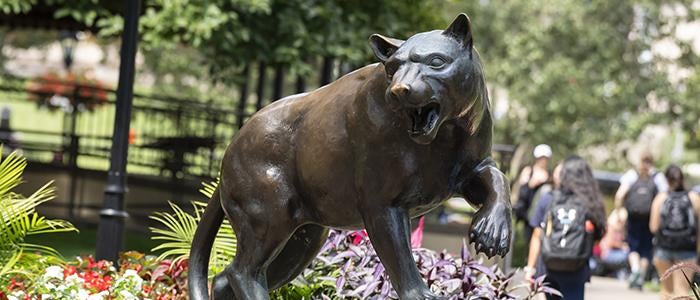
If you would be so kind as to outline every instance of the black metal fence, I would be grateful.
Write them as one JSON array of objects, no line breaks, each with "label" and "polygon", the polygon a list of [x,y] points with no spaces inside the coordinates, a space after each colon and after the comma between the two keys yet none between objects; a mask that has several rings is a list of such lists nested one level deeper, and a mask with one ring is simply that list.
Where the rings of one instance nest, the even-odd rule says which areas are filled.
[{"label": "black metal fence", "polygon": [[[244,72],[246,80],[237,87],[238,92],[229,99],[192,99],[135,93],[134,97],[131,122],[132,129],[127,171],[131,174],[137,174],[169,177],[174,181],[211,179],[217,177],[220,162],[226,147],[235,132],[251,114],[270,102],[285,95],[290,91],[300,92],[325,84],[347,72],[351,68],[330,58],[318,59],[319,71],[311,76],[290,76],[284,67],[267,65],[263,62],[251,64]],[[59,95],[37,92],[30,89],[23,80],[0,78],[0,109],[9,108],[11,112],[9,126],[0,126],[0,141],[9,147],[20,148],[30,161],[51,164],[72,169],[104,170],[108,168],[115,109],[115,91],[93,86],[84,86],[61,82],[71,91],[70,95]],[[507,168],[515,147],[507,145],[495,145],[496,158],[503,168]],[[99,93],[102,98],[79,101],[87,95],[94,98]]]},{"label": "black metal fence", "polygon": [[[167,97],[135,95],[132,116],[131,144],[128,158],[129,172],[151,175],[169,176],[180,179],[190,177],[216,178],[217,166],[213,163],[220,159],[226,143],[232,136],[240,118],[246,117],[231,109],[215,105],[211,101],[205,102]],[[102,170],[107,169],[114,114],[114,91],[105,89],[106,100],[89,110],[80,111],[75,103],[70,103],[66,106],[45,105],[51,100],[34,103],[29,99],[38,97],[30,94],[24,87],[0,85],[0,104],[10,110],[10,126],[3,128],[5,132],[4,142],[10,148],[20,148],[27,157],[33,161],[78,168]],[[95,87],[73,86],[76,96],[83,89],[95,90]]]}]

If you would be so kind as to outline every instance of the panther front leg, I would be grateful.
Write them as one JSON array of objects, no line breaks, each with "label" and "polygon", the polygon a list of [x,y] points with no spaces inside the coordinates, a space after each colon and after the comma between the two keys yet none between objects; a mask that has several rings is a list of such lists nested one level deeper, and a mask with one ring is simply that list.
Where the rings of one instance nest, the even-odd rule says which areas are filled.
[{"label": "panther front leg", "polygon": [[406,209],[399,207],[375,207],[362,210],[364,223],[371,242],[387,272],[393,286],[401,300],[444,299],[431,292],[426,284],[422,279],[411,251],[410,240],[410,218]]},{"label": "panther front leg", "polygon": [[504,174],[498,169],[492,159],[487,158],[474,168],[472,177],[466,183],[462,190],[469,203],[479,208],[471,223],[469,236],[477,251],[483,252],[490,257],[497,255],[503,256],[509,251],[512,229],[511,216],[510,191],[508,181]]}]

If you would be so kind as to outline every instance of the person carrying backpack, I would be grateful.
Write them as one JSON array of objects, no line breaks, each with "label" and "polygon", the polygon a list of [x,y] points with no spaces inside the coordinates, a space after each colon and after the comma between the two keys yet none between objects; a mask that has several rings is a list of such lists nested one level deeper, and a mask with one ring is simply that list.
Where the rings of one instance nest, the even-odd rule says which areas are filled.
[{"label": "person carrying backpack", "polygon": [[[665,173],[669,186],[669,191],[665,193],[660,193],[653,201],[650,217],[650,231],[655,234],[654,239],[655,248],[654,255],[654,264],[659,274],[666,272],[672,265],[683,262],[694,263],[697,255],[698,214],[700,216],[700,195],[686,190],[684,186],[682,170],[677,166],[671,164]],[[670,299],[689,295],[690,289],[683,274],[679,270],[661,283],[661,293],[662,299]]]},{"label": "person carrying backpack", "polygon": [[531,209],[543,187],[550,181],[550,175],[548,169],[549,162],[552,155],[552,151],[551,147],[545,144],[539,144],[534,148],[533,153],[535,160],[531,166],[524,167],[520,174],[518,182],[517,194],[517,198],[512,210],[517,222],[523,222],[523,235],[526,240],[530,240],[533,229],[529,222]]},{"label": "person carrying backpack", "polygon": [[648,265],[652,258],[652,241],[653,237],[649,229],[649,219],[652,203],[657,194],[668,190],[668,184],[663,174],[657,172],[653,167],[653,157],[648,153],[643,153],[640,158],[638,169],[626,172],[620,179],[620,186],[615,195],[615,207],[619,209],[624,207],[628,214],[627,221],[627,240],[630,250],[628,258],[631,271],[629,279],[629,288],[642,289]]},{"label": "person carrying backpack", "polygon": [[[536,208],[532,223],[539,222],[533,232],[528,259],[528,265],[525,269],[527,279],[531,278],[539,270],[543,270],[546,275],[546,281],[562,293],[563,299],[580,300],[584,299],[585,282],[590,278],[590,269],[588,263],[594,242],[601,239],[605,230],[606,217],[601,195],[596,181],[589,166],[584,159],[578,156],[571,156],[562,162],[561,166],[555,169],[554,179],[557,190],[543,196]],[[559,299],[559,297],[552,295],[548,295],[548,299]]]}]

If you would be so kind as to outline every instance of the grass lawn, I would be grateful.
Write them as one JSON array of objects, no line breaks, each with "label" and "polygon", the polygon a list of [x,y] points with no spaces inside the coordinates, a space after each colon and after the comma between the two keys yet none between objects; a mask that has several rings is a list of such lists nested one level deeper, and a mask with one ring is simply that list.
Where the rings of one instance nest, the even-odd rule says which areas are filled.
[{"label": "grass lawn", "polygon": [[[51,234],[28,237],[27,242],[37,244],[50,246],[59,251],[62,255],[68,259],[75,256],[82,255],[94,255],[96,243],[97,227],[88,227],[80,228],[80,233],[73,232],[67,233]],[[134,250],[142,252],[148,252],[158,244],[158,242],[151,240],[151,235],[148,233],[127,231],[125,235],[125,241],[124,250]]]}]

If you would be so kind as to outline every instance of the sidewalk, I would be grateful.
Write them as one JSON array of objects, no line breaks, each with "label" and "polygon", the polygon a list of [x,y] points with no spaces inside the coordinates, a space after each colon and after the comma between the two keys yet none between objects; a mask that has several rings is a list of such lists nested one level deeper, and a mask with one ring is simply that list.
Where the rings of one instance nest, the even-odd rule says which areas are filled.
[{"label": "sidewalk", "polygon": [[626,299],[641,300],[655,300],[660,299],[660,296],[656,293],[648,291],[629,290],[626,283],[613,278],[596,277],[592,277],[591,282],[586,285],[585,299],[598,300],[622,300]]}]

